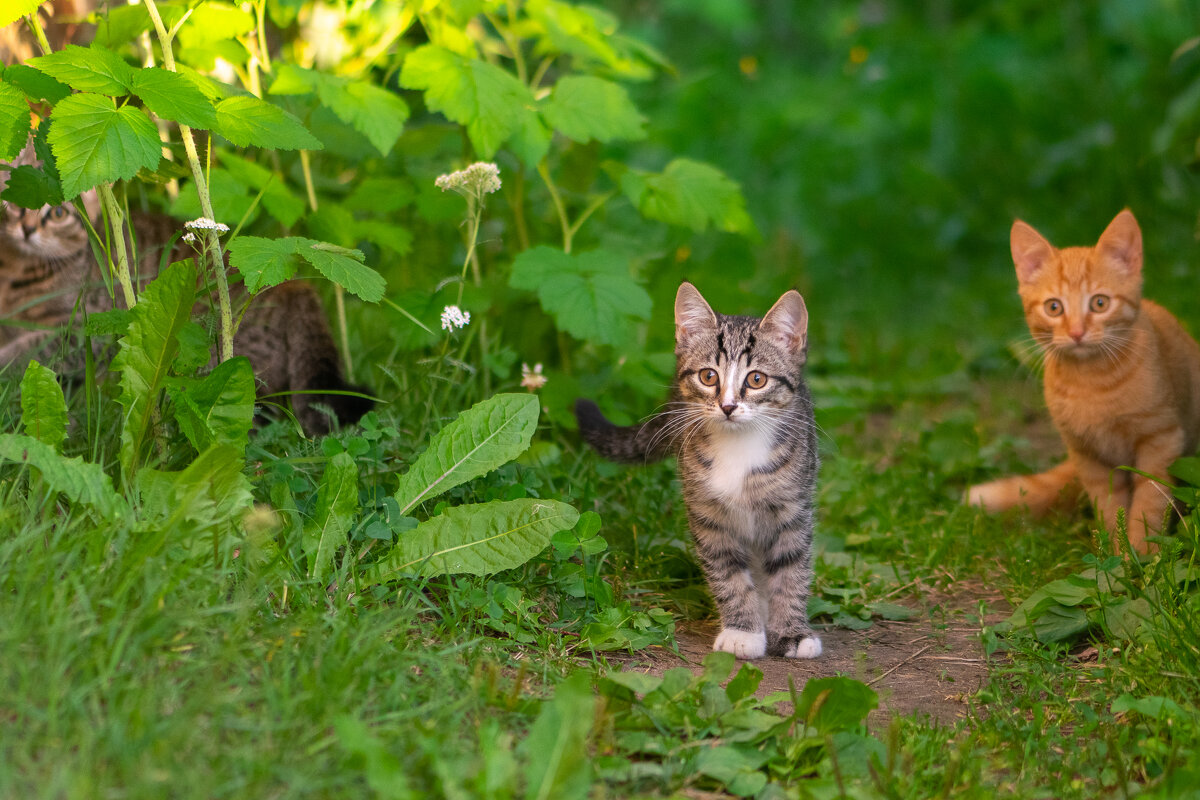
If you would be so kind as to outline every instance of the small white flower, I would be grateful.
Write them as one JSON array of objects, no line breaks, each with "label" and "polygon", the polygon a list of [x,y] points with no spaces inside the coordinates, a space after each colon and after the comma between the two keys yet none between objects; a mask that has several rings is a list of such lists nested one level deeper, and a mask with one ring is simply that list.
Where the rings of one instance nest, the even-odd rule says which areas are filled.
[{"label": "small white flower", "polygon": [[441,326],[444,330],[451,331],[455,328],[464,328],[470,321],[470,313],[462,310],[457,305],[451,305],[445,307],[441,315]]},{"label": "small white flower", "polygon": [[224,233],[230,230],[229,226],[204,217],[201,217],[185,223],[185,228],[192,230],[212,230],[218,233]]},{"label": "small white flower", "polygon": [[462,170],[439,176],[435,181],[435,185],[444,191],[453,190],[465,195],[471,195],[480,198],[485,194],[492,193],[500,189],[501,185],[498,166],[494,163],[486,162],[477,162]]},{"label": "small white flower", "polygon": [[184,243],[194,243],[197,241],[196,236],[194,232],[189,231],[182,236],[181,239]]},{"label": "small white flower", "polygon": [[532,392],[542,388],[547,382],[547,377],[542,374],[543,366],[541,363],[536,363],[531,371],[529,367],[526,363],[522,363],[522,376],[521,385],[528,390]]}]

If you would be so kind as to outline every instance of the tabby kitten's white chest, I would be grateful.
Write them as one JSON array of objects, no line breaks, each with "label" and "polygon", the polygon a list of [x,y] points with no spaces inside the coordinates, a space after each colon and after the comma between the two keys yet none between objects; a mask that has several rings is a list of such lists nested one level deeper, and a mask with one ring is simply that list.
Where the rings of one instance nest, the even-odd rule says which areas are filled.
[{"label": "tabby kitten's white chest", "polygon": [[747,492],[747,480],[756,468],[764,467],[770,463],[773,443],[771,432],[760,427],[732,428],[721,430],[726,426],[719,424],[710,436],[709,444],[712,466],[708,471],[706,484],[714,497],[729,505],[749,507],[753,504],[753,499]]}]

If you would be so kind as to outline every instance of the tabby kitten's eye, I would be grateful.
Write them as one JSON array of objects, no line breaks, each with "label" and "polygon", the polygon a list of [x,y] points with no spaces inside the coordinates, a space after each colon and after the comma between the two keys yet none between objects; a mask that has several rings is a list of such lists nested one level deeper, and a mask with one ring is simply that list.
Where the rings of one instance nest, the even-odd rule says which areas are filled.
[{"label": "tabby kitten's eye", "polygon": [[1044,307],[1046,314],[1052,317],[1060,316],[1064,310],[1063,306],[1060,300],[1056,299],[1050,299],[1045,302]]},{"label": "tabby kitten's eye", "polygon": [[1102,312],[1107,310],[1110,306],[1110,297],[1100,294],[1094,296],[1090,299],[1089,306],[1090,310],[1094,312]]},{"label": "tabby kitten's eye", "polygon": [[712,369],[706,369],[699,372],[699,378],[701,383],[706,386],[715,386],[718,382],[718,375],[716,371]]},{"label": "tabby kitten's eye", "polygon": [[749,374],[746,379],[746,384],[749,388],[756,389],[761,389],[767,384],[767,376],[761,372],[755,371]]},{"label": "tabby kitten's eye", "polygon": [[62,206],[56,206],[50,210],[50,215],[56,219],[60,219],[67,216],[67,210]]}]

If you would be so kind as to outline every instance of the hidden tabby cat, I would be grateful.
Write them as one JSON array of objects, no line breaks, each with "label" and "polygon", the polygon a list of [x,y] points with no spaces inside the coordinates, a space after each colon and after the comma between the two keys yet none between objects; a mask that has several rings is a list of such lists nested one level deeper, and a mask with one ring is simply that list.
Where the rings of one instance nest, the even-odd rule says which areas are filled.
[{"label": "hidden tabby cat", "polygon": [[676,454],[691,532],[723,625],[713,647],[746,660],[769,654],[811,659],[821,654],[821,642],[808,623],[807,608],[812,572],[814,507],[818,460],[812,402],[802,374],[807,352],[807,311],[801,295],[787,291],[762,318],[716,314],[694,286],[685,282],[679,288],[675,305],[677,371],[672,395],[665,411],[636,426],[618,427],[609,422],[592,401],[577,400],[576,413],[582,435],[603,457],[622,462],[646,462]]},{"label": "hidden tabby cat", "polygon": [[[113,302],[104,286],[83,219],[71,203],[28,210],[6,202],[0,206],[0,366],[17,365],[33,357],[52,358],[58,351],[61,329],[77,317],[77,307],[89,313],[113,308]],[[319,295],[304,281],[291,281],[258,294],[248,306],[234,340],[234,354],[248,356],[259,383],[259,396],[289,391],[293,413],[309,435],[329,432],[330,420],[313,405],[314,401],[329,407],[343,424],[355,421],[372,406],[371,401],[356,396],[323,393],[327,391],[365,391],[346,382]],[[156,274],[163,250],[182,223],[160,214],[135,214],[132,218],[142,284]],[[90,216],[99,219],[94,193],[85,193],[83,200]],[[192,253],[180,248],[170,255],[176,260]],[[7,171],[0,167],[0,190],[7,182]],[[67,366],[83,360],[67,354]],[[32,163],[28,147],[23,162]]]},{"label": "hidden tabby cat", "polygon": [[1056,248],[1029,225],[1017,220],[1011,230],[1011,248],[1027,323],[1035,341],[1045,354],[1044,393],[1049,411],[1067,449],[1067,460],[1043,474],[1010,477],[970,488],[967,502],[993,512],[1024,504],[1036,514],[1073,499],[1082,485],[1117,547],[1118,512],[1123,509],[1130,546],[1142,555],[1157,548],[1149,538],[1161,532],[1171,502],[1170,488],[1163,483],[1175,458],[1195,452],[1200,436],[1200,347],[1166,309],[1142,297],[1142,233],[1133,214],[1126,209],[1116,216],[1093,247]]}]

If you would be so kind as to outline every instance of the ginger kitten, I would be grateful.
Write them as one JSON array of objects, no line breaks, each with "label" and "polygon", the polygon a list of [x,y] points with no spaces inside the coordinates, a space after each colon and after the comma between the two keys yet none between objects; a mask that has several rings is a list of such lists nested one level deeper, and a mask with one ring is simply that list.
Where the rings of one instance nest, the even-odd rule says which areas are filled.
[{"label": "ginger kitten", "polygon": [[[993,512],[1023,504],[1039,514],[1056,505],[1071,488],[1081,484],[1096,507],[1103,525],[1115,536],[1119,508],[1125,511],[1130,546],[1141,555],[1158,549],[1148,538],[1161,532],[1171,499],[1166,470],[1175,459],[1194,452],[1200,439],[1200,347],[1166,309],[1142,297],[1142,235],[1134,214],[1125,209],[1110,222],[1094,247],[1055,248],[1032,227],[1018,219],[1011,229],[1011,247],[1025,314],[1032,336],[1045,353],[1044,392],[1048,409],[1069,453],[1065,462],[1042,474],[1010,477],[970,488],[967,502]],[[1128,466],[1159,479],[1149,479],[1120,467]]]},{"label": "ginger kitten", "polygon": [[723,625],[713,647],[747,660],[768,654],[811,659],[821,654],[821,642],[808,623],[807,608],[812,571],[812,537],[818,457],[812,404],[802,373],[807,351],[807,309],[797,291],[786,292],[763,318],[717,315],[690,282],[679,288],[675,305],[677,374],[669,409],[636,426],[618,427],[609,422],[592,401],[578,400],[575,409],[582,435],[600,454],[614,461],[645,462],[676,454],[690,528]]}]

